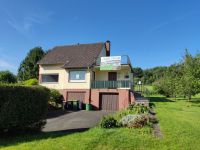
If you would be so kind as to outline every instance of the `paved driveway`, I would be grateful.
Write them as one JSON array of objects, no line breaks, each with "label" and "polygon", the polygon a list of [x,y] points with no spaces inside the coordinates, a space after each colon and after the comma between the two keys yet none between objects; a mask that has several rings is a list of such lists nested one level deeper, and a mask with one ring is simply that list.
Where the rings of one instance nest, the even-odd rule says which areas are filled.
[{"label": "paved driveway", "polygon": [[110,113],[113,113],[110,111],[92,111],[80,110],[82,111],[70,112],[66,112],[60,111],[52,113],[47,120],[47,124],[45,126],[43,130],[45,132],[59,131],[66,130],[77,130],[90,128],[95,126],[98,124],[102,117]]}]

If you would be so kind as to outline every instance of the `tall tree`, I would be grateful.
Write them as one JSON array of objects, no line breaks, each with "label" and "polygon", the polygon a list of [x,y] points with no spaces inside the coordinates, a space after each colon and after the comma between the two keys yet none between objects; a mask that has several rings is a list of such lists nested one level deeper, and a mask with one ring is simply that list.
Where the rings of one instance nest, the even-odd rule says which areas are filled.
[{"label": "tall tree", "polygon": [[189,53],[187,49],[186,48],[186,52],[183,61],[183,75],[182,80],[183,94],[188,97],[188,100],[191,100],[191,97],[199,93],[200,91],[200,54],[198,54],[194,57]]},{"label": "tall tree", "polygon": [[41,47],[36,47],[32,49],[28,52],[28,53],[24,60],[22,61],[18,70],[18,79],[21,81],[27,80],[33,78],[37,78],[38,80],[39,69],[39,65],[38,67],[37,63],[45,54],[45,53]]}]

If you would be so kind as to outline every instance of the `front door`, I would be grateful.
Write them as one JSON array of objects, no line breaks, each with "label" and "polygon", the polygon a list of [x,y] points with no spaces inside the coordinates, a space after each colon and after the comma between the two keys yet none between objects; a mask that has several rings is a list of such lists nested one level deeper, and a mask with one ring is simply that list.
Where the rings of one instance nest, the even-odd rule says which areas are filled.
[{"label": "front door", "polygon": [[108,80],[111,81],[117,81],[117,72],[108,72]]}]

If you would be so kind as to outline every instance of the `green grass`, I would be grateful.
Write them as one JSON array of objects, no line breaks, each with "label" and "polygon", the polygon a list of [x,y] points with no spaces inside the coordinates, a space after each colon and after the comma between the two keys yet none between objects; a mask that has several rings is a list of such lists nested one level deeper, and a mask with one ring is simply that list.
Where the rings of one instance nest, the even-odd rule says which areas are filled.
[{"label": "green grass", "polygon": [[149,91],[153,91],[153,86],[151,85],[145,85],[143,86],[149,90]]},{"label": "green grass", "polygon": [[184,100],[178,100],[174,102],[170,100],[157,95],[150,98],[155,103],[157,115],[159,119],[161,130],[164,136],[164,139],[158,139],[152,136],[151,129],[147,127],[142,129],[129,129],[125,128],[115,129],[108,129],[94,128],[84,132],[80,133],[51,133],[29,134],[18,136],[13,137],[0,138],[0,149],[16,150],[37,149],[88,149],[110,149],[108,150],[117,149],[179,149],[183,149],[187,150],[190,149],[199,149],[200,145],[199,141],[200,137],[200,98],[196,97],[196,99],[192,102],[188,102]]},{"label": "green grass", "polygon": [[163,146],[165,147],[169,147],[173,149],[199,149],[200,145],[199,141],[200,135],[200,97],[192,101],[194,102],[187,102],[186,100],[180,99],[176,101],[170,101],[170,99],[167,99],[163,97],[155,96],[156,97],[151,97],[151,101],[152,99],[156,105],[156,109],[157,115],[158,116],[161,129],[164,135]]}]

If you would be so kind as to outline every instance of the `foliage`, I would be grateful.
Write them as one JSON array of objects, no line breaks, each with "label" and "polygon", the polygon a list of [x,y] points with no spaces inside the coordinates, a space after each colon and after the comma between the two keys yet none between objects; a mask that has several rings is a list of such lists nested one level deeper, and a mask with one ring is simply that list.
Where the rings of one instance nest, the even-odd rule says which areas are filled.
[{"label": "foliage", "polygon": [[182,69],[182,64],[176,64],[169,66],[164,76],[153,84],[154,86],[154,90],[158,93],[162,94],[168,97],[175,97],[181,94],[181,89],[182,91],[181,84],[181,77],[183,76]]},{"label": "foliage", "polygon": [[62,95],[60,94],[58,90],[54,89],[50,89],[50,97],[49,101],[50,103],[54,103],[55,107],[56,106],[61,103],[62,103]]},{"label": "foliage", "polygon": [[163,67],[161,66],[159,67],[155,67],[151,69],[147,69],[143,71],[143,77],[141,79],[143,84],[151,84],[163,77],[167,69],[167,67]]},{"label": "foliage", "polygon": [[130,107],[128,108],[130,111],[135,113],[138,114],[148,113],[149,111],[149,107],[144,105],[145,104],[141,104],[140,103],[136,104],[132,104],[128,106]]},{"label": "foliage", "polygon": [[9,71],[0,71],[0,82],[3,83],[16,83],[17,81],[17,79],[15,75]]},{"label": "foliage", "polygon": [[117,121],[114,117],[110,116],[106,116],[105,118],[104,116],[100,123],[100,126],[103,128],[113,128],[118,126],[117,123]]},{"label": "foliage", "polygon": [[134,77],[141,78],[143,76],[143,72],[142,68],[138,67],[134,68],[133,69],[133,73]]},{"label": "foliage", "polygon": [[[131,104],[128,108],[124,109],[106,117],[104,117],[100,124],[100,126],[109,126],[109,123],[112,122],[112,123],[115,122],[115,125],[113,127],[128,127],[128,122],[129,124],[130,120],[134,120],[137,117],[141,115],[146,114],[148,113],[150,108],[149,107],[142,104]],[[114,121],[115,119],[116,121],[116,122]],[[111,127],[107,127],[110,128],[111,128]]]},{"label": "foliage", "polygon": [[35,78],[27,80],[26,80],[21,84],[28,86],[38,85],[38,80]]},{"label": "foliage", "polygon": [[168,97],[175,97],[175,98],[179,96],[187,96],[190,101],[191,97],[199,93],[200,91],[200,75],[199,77],[200,71],[200,56],[198,53],[196,56],[192,56],[186,49],[186,51],[185,55],[181,63],[172,65],[171,66],[167,68],[167,70],[162,78],[161,78],[155,82],[154,83],[155,90],[159,93],[164,95]]},{"label": "foliage", "polygon": [[132,128],[140,128],[145,126],[146,124],[147,126],[148,120],[148,116],[146,115],[140,115],[138,116],[134,119],[130,120],[127,125],[127,127]]},{"label": "foliage", "polygon": [[119,120],[120,124],[124,127],[127,127],[130,121],[134,120],[140,115],[131,114],[129,114],[121,118],[120,122]]},{"label": "foliage", "polygon": [[41,123],[45,120],[47,112],[47,102],[49,98],[49,90],[43,87],[31,87],[7,85],[1,85],[0,88],[0,131],[10,130],[14,130],[30,128],[37,128],[39,129],[43,124]]},{"label": "foliage", "polygon": [[190,99],[191,101],[191,97],[199,93],[200,93],[200,54],[198,54],[194,57],[186,50],[185,56],[183,60],[183,70],[182,85],[183,95],[187,96],[189,101]]},{"label": "foliage", "polygon": [[122,113],[120,113],[121,118],[119,122],[120,122],[120,124],[124,127],[132,127],[137,128],[142,127],[147,124],[148,120],[147,113],[148,113],[150,109],[149,107],[144,105],[145,104],[131,104],[127,110],[129,111],[125,111],[129,113],[124,113],[122,110]]},{"label": "foliage", "polygon": [[22,61],[18,70],[18,78],[21,82],[22,81],[34,78],[38,79],[39,73],[39,67],[37,63],[45,54],[45,53],[41,47],[36,47],[32,49],[31,49],[23,61]]}]

